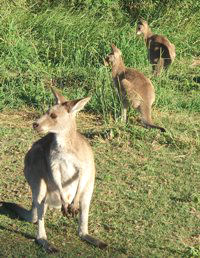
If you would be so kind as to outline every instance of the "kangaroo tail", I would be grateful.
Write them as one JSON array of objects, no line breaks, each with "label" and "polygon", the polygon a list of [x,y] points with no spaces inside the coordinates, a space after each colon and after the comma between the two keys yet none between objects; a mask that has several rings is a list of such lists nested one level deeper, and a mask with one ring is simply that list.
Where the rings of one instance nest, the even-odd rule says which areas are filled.
[{"label": "kangaroo tail", "polygon": [[101,249],[105,249],[107,246],[107,244],[98,239],[95,238],[87,234],[86,235],[82,235],[81,238],[82,239],[91,244]]},{"label": "kangaroo tail", "polygon": [[148,105],[144,103],[143,102],[141,106],[140,104],[139,110],[141,113],[142,117],[141,122],[144,127],[149,128],[153,128],[158,129],[162,132],[166,132],[166,131],[163,127],[157,126],[153,124],[152,125],[151,112],[151,105],[148,104]]},{"label": "kangaroo tail", "polygon": [[20,218],[26,221],[34,223],[37,221],[34,218],[33,214],[33,210],[34,209],[28,210],[17,204],[8,202],[0,202],[0,206],[7,209],[8,210],[12,211]]}]

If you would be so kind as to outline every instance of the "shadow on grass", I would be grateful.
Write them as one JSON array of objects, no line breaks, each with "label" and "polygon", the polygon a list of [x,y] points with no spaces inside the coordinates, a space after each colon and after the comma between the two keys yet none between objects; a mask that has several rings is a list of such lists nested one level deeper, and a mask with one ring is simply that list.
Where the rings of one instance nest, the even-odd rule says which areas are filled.
[{"label": "shadow on grass", "polygon": [[182,77],[178,75],[169,75],[169,79],[171,80],[175,80],[180,82],[183,81]]},{"label": "shadow on grass", "polygon": [[89,131],[82,133],[87,139],[91,139],[92,140],[96,138],[97,137],[99,138],[100,137],[104,139],[106,139],[113,138],[111,134],[112,134],[112,129],[104,129],[106,130],[98,131]]},{"label": "shadow on grass", "polygon": [[[35,240],[36,245],[40,246],[41,247],[37,242],[35,237],[28,233],[22,232],[22,231],[11,228],[8,228],[2,225],[0,225],[0,230],[5,231],[7,231],[11,233],[16,233],[14,234],[20,235],[26,238],[27,239],[31,240]],[[12,219],[18,219],[22,221],[25,221],[23,220],[22,220],[6,208],[5,208],[3,204],[8,204],[6,203],[1,203],[2,205],[0,207],[0,214],[7,216]],[[127,251],[126,248],[117,248],[109,247],[110,252],[115,254],[116,253],[121,253],[126,254]],[[91,244],[85,241],[84,242],[89,246],[87,247],[91,247]],[[4,257],[6,256],[2,254],[0,250],[0,257]],[[85,255],[89,253],[87,252],[86,252]],[[48,251],[44,252],[47,253],[48,253]],[[100,250],[100,249],[96,247],[96,248]],[[1,250],[1,246],[0,248]]]},{"label": "shadow on grass", "polygon": [[16,214],[15,210],[16,208],[22,213],[27,213],[27,215],[30,211],[15,203],[5,202],[0,202],[0,214],[3,215],[4,215],[10,218],[11,219],[18,219],[20,221],[25,221],[25,220],[21,218]]},{"label": "shadow on grass", "polygon": [[[189,86],[190,87],[185,87],[184,90],[189,90],[187,91],[193,90],[197,90],[199,89],[198,85],[197,85],[193,83],[198,83],[199,85],[200,81],[200,77],[198,75],[197,77],[193,77]],[[183,88],[182,84],[184,84],[184,78],[180,77],[182,76],[174,75],[170,75],[169,78],[171,80],[175,80],[179,82],[178,90],[183,90]]]},{"label": "shadow on grass", "polygon": [[13,229],[12,230],[1,225],[0,224],[0,229],[3,230],[18,234],[22,235],[23,236],[28,239],[32,240],[36,240],[37,239],[33,236],[27,233],[25,233],[21,231]]},{"label": "shadow on grass", "polygon": [[0,205],[0,214],[3,215],[4,215],[10,218],[11,219],[17,219],[22,220],[17,216],[18,215],[5,207],[6,202],[1,202]]},{"label": "shadow on grass", "polygon": [[200,83],[200,77],[198,76],[196,77],[194,77],[193,80],[195,83]]},{"label": "shadow on grass", "polygon": [[[15,213],[5,208],[4,204],[3,206],[4,203],[1,203],[0,210],[0,214],[3,215],[4,215],[10,218],[11,219],[17,219],[21,221],[25,221],[21,219],[15,214]],[[10,231],[10,232],[19,234],[27,238],[27,239],[31,239],[33,240],[36,238],[31,235],[23,232],[22,232],[18,230],[12,229],[12,230],[1,225],[0,224],[0,229],[3,230]]]},{"label": "shadow on grass", "polygon": [[191,197],[191,196],[176,197],[172,197],[174,196],[170,197],[171,200],[175,202],[182,202],[183,203],[188,202],[192,202],[193,201]]}]

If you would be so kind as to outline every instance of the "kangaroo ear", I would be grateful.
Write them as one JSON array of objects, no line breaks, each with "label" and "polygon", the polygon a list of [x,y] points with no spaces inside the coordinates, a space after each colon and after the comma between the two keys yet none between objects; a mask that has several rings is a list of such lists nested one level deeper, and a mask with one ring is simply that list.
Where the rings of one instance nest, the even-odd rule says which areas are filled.
[{"label": "kangaroo ear", "polygon": [[56,100],[56,104],[62,104],[66,102],[66,100],[64,96],[59,93],[59,92],[54,90],[52,86],[51,88],[52,92],[53,93]]},{"label": "kangaroo ear", "polygon": [[117,52],[118,50],[118,48],[113,44],[111,44],[111,49],[112,47],[113,52]]},{"label": "kangaroo ear", "polygon": [[121,54],[120,48],[119,50],[113,43],[111,46],[111,47],[113,51],[113,54],[116,56],[120,56]]},{"label": "kangaroo ear", "polygon": [[88,97],[81,99],[72,101],[71,106],[71,108],[69,112],[72,113],[76,113],[84,108],[84,107],[90,99],[92,97]]},{"label": "kangaroo ear", "polygon": [[147,21],[143,20],[145,19],[140,19],[140,21],[139,21],[141,25],[148,25]]}]

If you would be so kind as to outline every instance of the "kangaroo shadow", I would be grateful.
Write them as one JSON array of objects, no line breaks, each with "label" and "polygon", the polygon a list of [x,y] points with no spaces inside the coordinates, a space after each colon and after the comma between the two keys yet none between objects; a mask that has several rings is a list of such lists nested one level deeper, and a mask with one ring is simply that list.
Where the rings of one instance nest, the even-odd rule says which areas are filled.
[{"label": "kangaroo shadow", "polygon": [[86,138],[92,140],[99,137],[105,140],[106,139],[110,139],[115,137],[116,135],[117,137],[117,133],[115,131],[113,136],[113,129],[111,128],[107,128],[109,129],[105,129],[100,131],[89,131],[82,133]]},{"label": "kangaroo shadow", "polygon": [[[196,90],[199,89],[199,85],[198,85],[200,82],[200,77],[198,76],[196,77],[191,78],[191,80],[190,84],[186,87],[185,86],[184,90],[188,91],[192,90]],[[171,75],[169,76],[170,80],[174,80],[178,81],[177,89],[182,91],[183,89],[183,86],[182,86],[184,83],[184,78],[181,77],[177,75]]]},{"label": "kangaroo shadow", "polygon": [[[21,221],[25,221],[21,219],[20,220],[19,216],[18,216],[13,212],[7,209],[6,206],[9,203],[5,202],[1,202],[0,205],[0,214],[3,215],[4,215],[10,218],[11,219],[17,219]],[[17,234],[19,234],[23,236],[28,239],[35,240],[35,237],[27,233],[25,233],[21,231],[13,229],[12,230],[1,225],[0,224],[0,229],[3,230],[5,230],[13,233],[13,232]],[[0,256],[1,258],[1,254]]]},{"label": "kangaroo shadow", "polygon": [[180,197],[171,196],[170,199],[175,202],[185,203],[186,202],[192,202],[193,201],[191,197],[192,196],[187,195],[186,196]]},{"label": "kangaroo shadow", "polygon": [[[177,75],[170,75],[169,78],[171,80],[177,80],[179,82],[183,82],[183,78],[181,76]],[[195,76],[197,77],[193,77],[192,80],[196,83],[200,83],[200,76]]]},{"label": "kangaroo shadow", "polygon": [[23,218],[19,217],[19,215],[15,212],[15,208],[16,208],[22,212],[22,213],[26,213],[30,211],[24,208],[20,205],[15,203],[7,202],[0,202],[0,215],[4,215],[8,217],[13,220],[16,219],[20,221],[26,221]]},{"label": "kangaroo shadow", "polygon": [[171,80],[175,80],[179,82],[182,82],[183,80],[181,76],[177,75],[169,75],[169,79]]},{"label": "kangaroo shadow", "polygon": [[6,202],[0,202],[0,214],[3,215],[4,215],[10,218],[11,219],[16,219],[21,220],[17,214],[10,210],[6,208],[6,207],[8,203]]},{"label": "kangaroo shadow", "polygon": [[96,137],[98,137],[102,134],[100,132],[94,131],[89,131],[82,133],[87,139],[91,139],[92,140]]},{"label": "kangaroo shadow", "polygon": [[27,233],[25,233],[21,231],[12,229],[12,230],[1,225],[0,224],[0,229],[3,230],[9,231],[9,232],[13,233],[13,232],[17,234],[19,234],[23,236],[28,239],[32,240],[36,240],[37,239],[33,236]]}]

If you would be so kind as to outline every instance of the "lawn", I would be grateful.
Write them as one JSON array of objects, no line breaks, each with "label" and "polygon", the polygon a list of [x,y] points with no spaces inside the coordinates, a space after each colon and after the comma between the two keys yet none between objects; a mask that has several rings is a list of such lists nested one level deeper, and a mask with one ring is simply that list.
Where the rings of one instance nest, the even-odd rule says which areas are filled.
[{"label": "lawn", "polygon": [[[41,137],[33,131],[32,124],[53,102],[52,95],[46,86],[51,78],[67,98],[72,99],[90,95],[91,100],[83,111],[77,117],[78,128],[88,139],[94,151],[97,171],[95,186],[89,217],[89,232],[109,244],[107,250],[100,250],[80,240],[77,233],[78,225],[77,218],[65,218],[59,210],[48,210],[45,220],[48,239],[61,251],[52,257],[200,257],[200,164],[199,160],[200,150],[200,67],[190,67],[192,61],[199,56],[199,41],[200,3],[190,0],[174,1],[174,5],[143,1],[140,8],[129,1],[111,0],[90,6],[93,1],[33,1],[19,0],[14,2],[3,1],[0,11],[0,47],[1,51],[0,80],[0,201],[7,201],[19,203],[28,209],[31,204],[31,193],[23,175],[23,158],[33,142]],[[138,69],[151,79],[156,91],[156,101],[152,111],[154,123],[166,128],[166,133],[143,128],[137,121],[138,114],[133,110],[129,110],[129,116],[127,125],[120,122],[120,104],[112,83],[110,70],[103,66],[103,59],[109,52],[112,41],[122,50],[126,65]],[[34,241],[37,226],[17,219],[12,213],[0,208],[0,257],[50,257]],[[143,40],[135,35],[135,22],[141,16],[148,20],[154,33],[163,33],[175,44],[177,53],[176,60],[167,72],[156,78],[151,75],[151,68],[146,59],[146,51]]]}]

